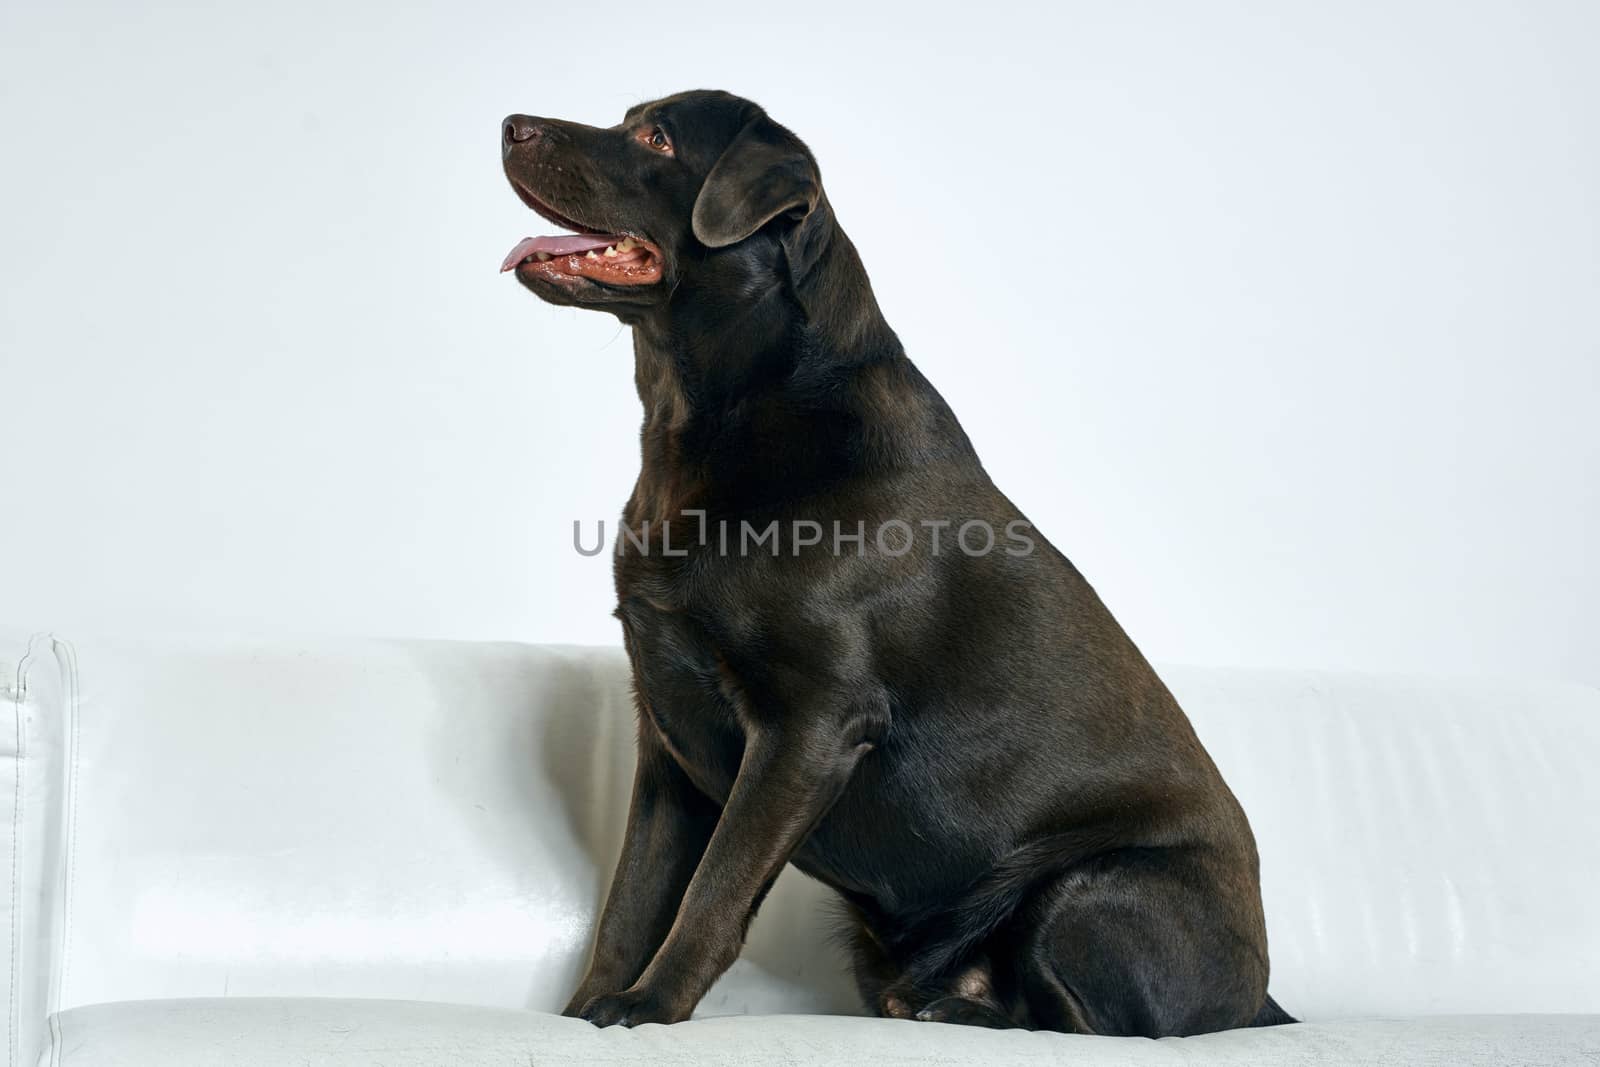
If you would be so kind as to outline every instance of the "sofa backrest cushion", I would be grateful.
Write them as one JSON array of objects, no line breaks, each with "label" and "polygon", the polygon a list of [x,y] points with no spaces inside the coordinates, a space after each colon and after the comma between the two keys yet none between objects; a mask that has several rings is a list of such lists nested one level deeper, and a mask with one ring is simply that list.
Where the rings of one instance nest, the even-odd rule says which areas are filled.
[{"label": "sofa backrest cushion", "polygon": [[[625,659],[619,650],[431,642],[152,642],[96,639],[78,642],[73,756],[57,1007],[133,998],[234,995],[399,997],[557,1010],[579,977],[626,818],[635,725]],[[1448,683],[1316,674],[1174,669],[1163,672],[1252,818],[1260,848],[1277,998],[1292,1012],[1311,1018],[1371,1013],[1600,1010],[1600,915],[1590,904],[1600,860],[1593,767],[1600,761],[1600,692],[1576,686]],[[788,870],[754,923],[744,956],[703,1003],[701,1013],[858,1010],[832,930],[828,891]]]}]

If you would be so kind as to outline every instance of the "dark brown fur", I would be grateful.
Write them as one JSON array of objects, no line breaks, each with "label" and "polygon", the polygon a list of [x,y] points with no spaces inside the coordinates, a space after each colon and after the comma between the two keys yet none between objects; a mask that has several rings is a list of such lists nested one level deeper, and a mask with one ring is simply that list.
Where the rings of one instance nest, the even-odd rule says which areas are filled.
[{"label": "dark brown fur", "polygon": [[[566,1011],[599,1024],[682,1021],[738,954],[749,919],[787,862],[826,883],[849,903],[856,977],[868,1007],[884,1015],[1091,1033],[1160,1036],[1290,1021],[1267,995],[1268,960],[1253,838],[1244,814],[1167,689],[1073,565],[1032,529],[1033,552],[953,550],[961,524],[981,519],[1000,537],[1024,517],[992,484],[950,408],[908,359],[879,310],[858,255],[834,217],[810,151],[754,104],[721,92],[691,92],[636,107],[612,129],[513,115],[504,128],[505,171],[526,199],[594,231],[639,234],[662,250],[662,281],[641,287],[518,276],[543,299],[610,311],[632,327],[642,422],[640,475],[627,505],[615,574],[624,639],[637,684],[639,761],[626,837],[588,971]],[[780,553],[719,551],[718,523],[758,530],[783,522]],[[904,556],[881,550],[872,532],[890,518],[909,522],[918,538]],[[833,522],[868,531],[864,550],[833,551]],[[823,523],[823,544],[799,547],[788,533],[792,519]],[[920,521],[949,521],[937,553]],[[649,146],[658,128],[671,153]],[[663,521],[676,551],[663,554]]]}]

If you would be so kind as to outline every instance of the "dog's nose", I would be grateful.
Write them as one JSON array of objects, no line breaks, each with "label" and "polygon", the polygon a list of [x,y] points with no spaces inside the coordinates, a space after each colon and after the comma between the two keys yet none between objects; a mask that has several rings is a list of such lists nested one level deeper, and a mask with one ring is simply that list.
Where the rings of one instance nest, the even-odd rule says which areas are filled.
[{"label": "dog's nose", "polygon": [[514,145],[537,140],[543,131],[544,125],[541,120],[531,116],[515,114],[507,117],[503,122],[502,131],[503,146],[508,150]]}]

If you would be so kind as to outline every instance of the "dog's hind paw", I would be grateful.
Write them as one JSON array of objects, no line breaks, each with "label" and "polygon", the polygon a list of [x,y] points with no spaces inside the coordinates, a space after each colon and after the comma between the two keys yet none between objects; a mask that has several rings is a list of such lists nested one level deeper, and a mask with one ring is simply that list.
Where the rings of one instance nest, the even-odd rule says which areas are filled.
[{"label": "dog's hind paw", "polygon": [[935,1000],[916,1013],[915,1018],[920,1021],[979,1026],[998,1029],[1013,1028],[1016,1024],[1007,1016],[991,1004],[957,995],[952,995]]}]

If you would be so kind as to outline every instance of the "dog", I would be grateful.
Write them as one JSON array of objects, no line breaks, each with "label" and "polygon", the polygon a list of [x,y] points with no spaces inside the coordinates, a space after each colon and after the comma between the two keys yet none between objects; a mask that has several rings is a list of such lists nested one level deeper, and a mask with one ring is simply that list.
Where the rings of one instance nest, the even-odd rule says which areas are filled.
[{"label": "dog", "polygon": [[624,511],[613,571],[639,720],[637,767],[623,847],[595,937],[592,961],[564,1012],[601,1026],[683,1021],[740,951],[749,921],[786,863],[834,888],[843,900],[855,980],[868,1010],[887,1017],[1107,1035],[1173,1036],[1294,1021],[1267,995],[1269,966],[1255,843],[1245,815],[1173,697],[1076,568],[993,485],[950,407],[910,361],[880,310],[858,253],[835,218],[810,149],[756,104],[722,91],[690,91],[637,106],[609,129],[517,114],[501,124],[502,169],[526,206],[571,234],[521,240],[501,266],[545,302],[609,312],[631,328],[642,417],[640,471]]}]

